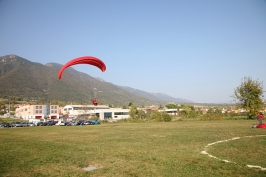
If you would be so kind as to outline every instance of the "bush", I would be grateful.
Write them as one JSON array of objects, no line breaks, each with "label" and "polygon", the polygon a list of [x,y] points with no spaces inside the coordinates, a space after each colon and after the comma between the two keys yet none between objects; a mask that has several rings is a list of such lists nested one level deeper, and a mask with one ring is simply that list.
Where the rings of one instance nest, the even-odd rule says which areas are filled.
[{"label": "bush", "polygon": [[199,119],[202,120],[221,120],[223,119],[223,115],[221,111],[219,110],[209,109],[207,113],[200,116]]},{"label": "bush", "polygon": [[153,121],[164,122],[170,122],[172,119],[172,117],[168,114],[166,112],[162,112],[156,111],[150,115],[149,120]]}]

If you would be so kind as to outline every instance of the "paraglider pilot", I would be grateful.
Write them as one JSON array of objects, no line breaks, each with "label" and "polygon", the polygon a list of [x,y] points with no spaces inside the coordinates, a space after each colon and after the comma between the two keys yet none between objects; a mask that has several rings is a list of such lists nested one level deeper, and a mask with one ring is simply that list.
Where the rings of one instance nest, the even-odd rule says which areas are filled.
[{"label": "paraglider pilot", "polygon": [[97,100],[96,99],[95,97],[92,101],[93,105],[97,106],[98,104]]},{"label": "paraglider pilot", "polygon": [[259,124],[262,124],[263,117],[263,113],[261,112],[257,115],[257,119],[259,122]]}]

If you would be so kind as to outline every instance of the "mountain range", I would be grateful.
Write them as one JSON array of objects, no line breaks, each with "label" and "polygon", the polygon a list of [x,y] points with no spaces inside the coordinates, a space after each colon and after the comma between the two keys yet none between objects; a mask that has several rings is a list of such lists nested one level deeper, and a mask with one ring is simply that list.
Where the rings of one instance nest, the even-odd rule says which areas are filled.
[{"label": "mountain range", "polygon": [[118,106],[128,105],[130,102],[139,106],[144,105],[165,104],[170,102],[177,103],[193,103],[193,101],[180,98],[175,98],[163,93],[152,93],[124,86],[120,86],[107,82],[100,78],[94,77],[76,70],[71,67],[67,68],[64,72],[64,77],[59,81],[57,77],[58,72],[63,65],[56,63],[48,63],[44,65],[36,62],[32,62],[16,55],[0,56],[0,97],[2,98],[15,97],[22,100],[36,100],[40,102],[51,101],[55,100],[59,101],[83,103],[87,103],[96,96],[100,104],[106,104]]}]

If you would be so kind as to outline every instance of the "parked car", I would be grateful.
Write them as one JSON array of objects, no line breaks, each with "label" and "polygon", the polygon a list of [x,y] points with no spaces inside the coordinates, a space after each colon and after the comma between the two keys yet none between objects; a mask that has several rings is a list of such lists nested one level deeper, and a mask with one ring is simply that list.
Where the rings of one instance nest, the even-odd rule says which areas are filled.
[{"label": "parked car", "polygon": [[48,121],[47,124],[47,126],[51,126],[56,125],[57,122],[58,124],[58,121]]},{"label": "parked car", "polygon": [[11,125],[13,127],[23,127],[22,122],[12,122]]},{"label": "parked car", "polygon": [[65,122],[63,121],[60,122],[60,121],[55,125],[64,126],[65,126]]},{"label": "parked car", "polygon": [[82,120],[81,120],[77,122],[77,125],[86,125],[83,123],[86,123]]},{"label": "parked car", "polygon": [[4,128],[11,128],[13,126],[9,123],[3,123]]},{"label": "parked car", "polygon": [[30,122],[29,121],[28,126],[34,126],[36,125],[32,122]]},{"label": "parked car", "polygon": [[89,120],[87,121],[86,122],[85,120],[84,125],[92,125],[93,123]]},{"label": "parked car", "polygon": [[72,122],[65,122],[65,124],[63,125],[68,126],[72,126],[73,125]]},{"label": "parked car", "polygon": [[36,126],[42,126],[43,122],[37,122]]},{"label": "parked car", "polygon": [[21,125],[22,123],[22,127],[27,127],[28,125],[28,123],[26,122],[22,122]]},{"label": "parked car", "polygon": [[39,122],[38,121],[37,126],[47,126],[47,122]]},{"label": "parked car", "polygon": [[73,121],[71,122],[73,126],[76,126],[77,124],[78,123]]},{"label": "parked car", "polygon": [[89,120],[85,122],[85,125],[92,125],[99,124],[101,123],[97,120]]},{"label": "parked car", "polygon": [[94,124],[99,124],[101,123],[97,120],[92,120],[90,121]]}]

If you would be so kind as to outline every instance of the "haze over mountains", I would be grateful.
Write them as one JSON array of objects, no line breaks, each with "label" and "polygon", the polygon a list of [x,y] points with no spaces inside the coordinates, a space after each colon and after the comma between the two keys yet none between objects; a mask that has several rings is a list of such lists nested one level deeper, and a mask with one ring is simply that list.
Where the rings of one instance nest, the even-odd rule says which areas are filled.
[{"label": "haze over mountains", "polygon": [[57,75],[62,65],[57,63],[48,63],[44,65],[39,63],[33,62],[15,55],[0,56],[0,98],[17,97],[26,100],[34,99],[40,102],[56,100],[61,101],[71,102],[90,103],[90,100],[96,96],[100,104],[109,104],[119,106],[127,105],[131,102],[137,105],[142,105],[165,104],[170,102],[179,103],[193,103],[193,101],[180,98],[175,98],[163,93],[152,93],[124,86],[119,86],[105,81],[100,78],[94,78],[87,74],[78,71],[70,67],[64,71],[64,75],[61,80],[58,80]]}]

